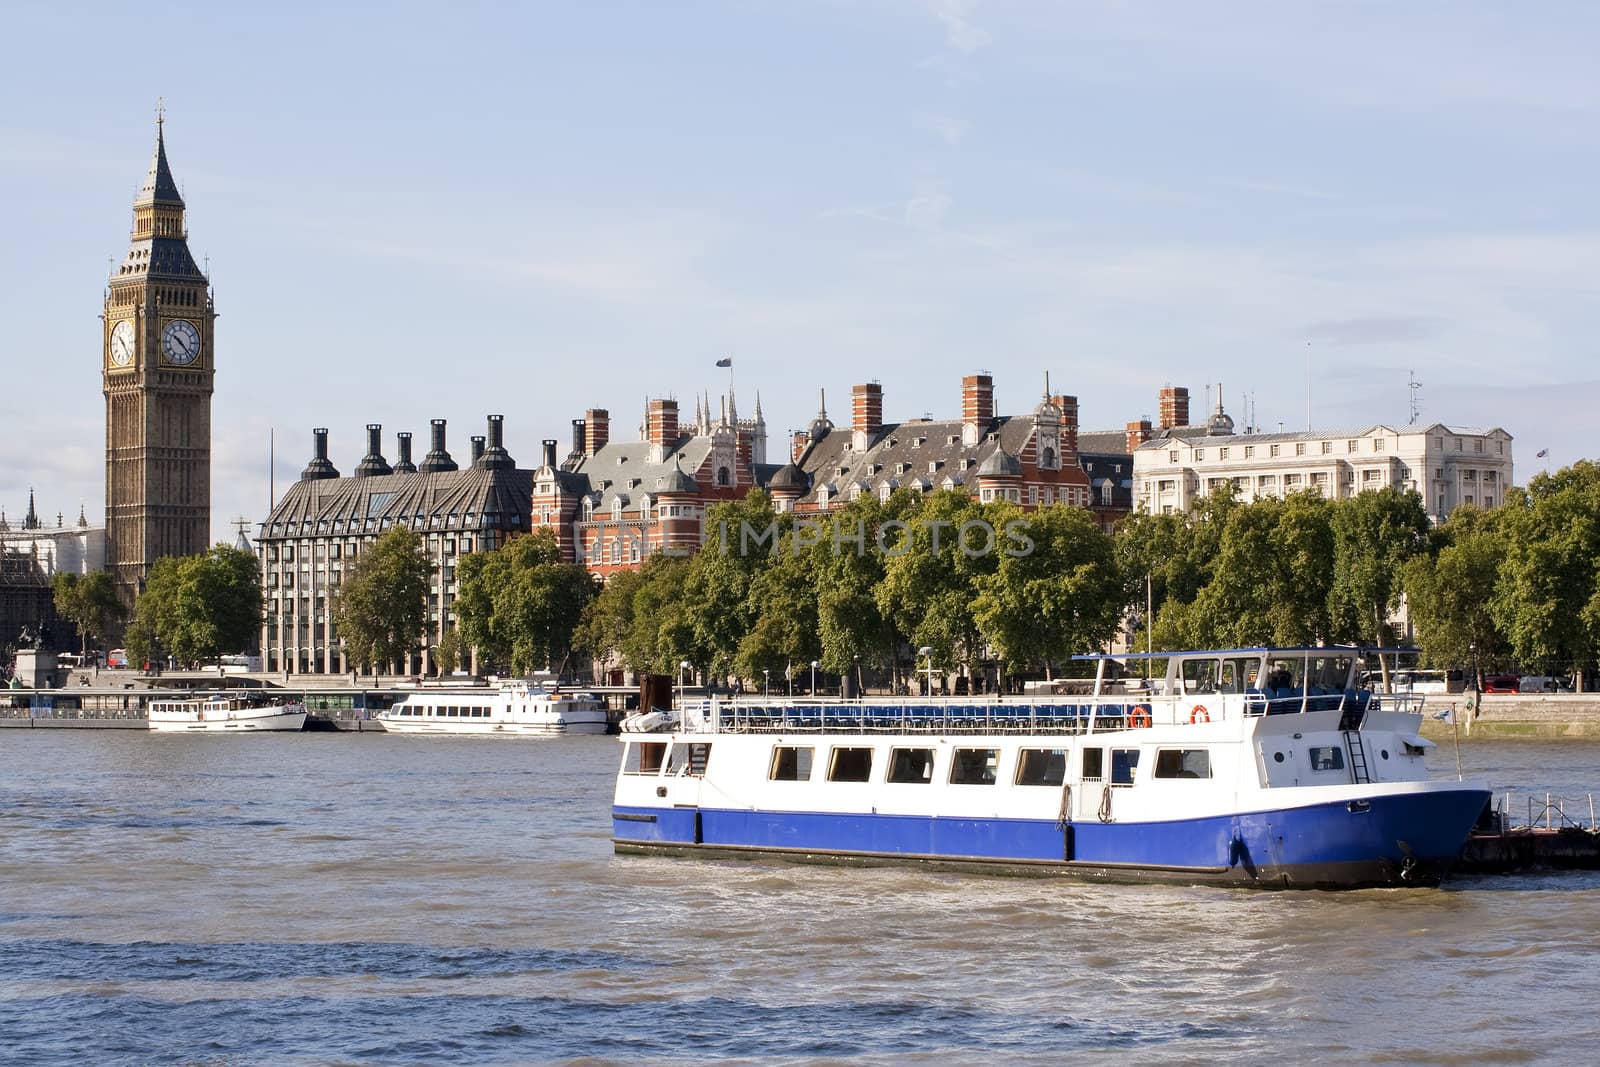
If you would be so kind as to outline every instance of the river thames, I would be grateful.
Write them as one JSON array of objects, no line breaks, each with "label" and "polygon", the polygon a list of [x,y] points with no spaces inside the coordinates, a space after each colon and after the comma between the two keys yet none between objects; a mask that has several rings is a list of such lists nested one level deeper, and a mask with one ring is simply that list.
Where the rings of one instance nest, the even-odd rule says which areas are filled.
[{"label": "river thames", "polygon": [[[310,734],[224,737],[32,730],[0,732],[0,1062],[37,1064],[515,1064],[573,1060],[649,1062],[849,1060],[862,1063],[1099,1061],[1124,1054],[1143,1062],[1524,1063],[1581,1059],[1600,1037],[1600,873],[1459,879],[1441,890],[1289,893],[1131,886],[874,869],[723,863],[612,856],[607,816],[619,746],[613,737],[522,740]],[[1529,792],[1579,797],[1600,786],[1600,743],[1480,742],[1461,746],[1467,776],[1482,776],[1522,814]],[[1448,742],[1431,757],[1436,775],[1455,775]]]}]

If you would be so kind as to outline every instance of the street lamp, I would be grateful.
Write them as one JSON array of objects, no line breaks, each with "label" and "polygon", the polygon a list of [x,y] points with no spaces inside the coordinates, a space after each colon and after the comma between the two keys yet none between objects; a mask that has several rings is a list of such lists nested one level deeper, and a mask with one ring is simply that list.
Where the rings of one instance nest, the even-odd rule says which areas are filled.
[{"label": "street lamp", "polygon": [[770,669],[763,668],[763,674],[764,680],[763,693],[764,699],[770,699]]},{"label": "street lamp", "polygon": [[678,666],[678,703],[680,710],[683,705],[683,691],[685,687],[683,677],[685,672],[691,665],[689,661],[685,660],[681,660]]},{"label": "street lamp", "polygon": [[857,700],[861,699],[864,695],[859,654],[854,654],[853,659],[857,684],[856,691],[854,695]]},{"label": "street lamp", "polygon": [[932,672],[931,663],[931,657],[933,650],[931,646],[922,646],[918,651],[918,655],[925,657],[926,661],[925,674],[926,672],[926,686],[924,695],[931,697],[932,693],[931,688],[931,676]]},{"label": "street lamp", "polygon": [[816,682],[816,671],[819,665],[819,661],[813,660],[810,665],[811,667],[811,690],[810,695],[814,697],[817,695]]}]

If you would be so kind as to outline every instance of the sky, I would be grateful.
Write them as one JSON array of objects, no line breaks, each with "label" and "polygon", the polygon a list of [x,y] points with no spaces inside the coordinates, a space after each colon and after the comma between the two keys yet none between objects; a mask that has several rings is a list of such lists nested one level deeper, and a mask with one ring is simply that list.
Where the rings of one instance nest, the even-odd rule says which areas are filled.
[{"label": "sky", "polygon": [[333,464],[349,474],[364,451],[366,423],[412,432],[424,452],[430,418],[446,418],[458,458],[491,412],[506,415],[506,445],[524,467],[591,405],[610,409],[614,435],[633,431],[647,397],[721,393],[730,356],[742,415],[760,393],[776,457],[785,433],[808,422],[825,387],[834,419],[847,422],[850,384],[881,381],[886,419],[957,416],[962,374],[992,372],[1001,414],[1031,410],[1044,386],[1078,396],[1083,430],[1112,429],[1155,412],[1162,385],[1187,385],[1197,418],[1216,382],[1237,422],[1287,429],[1318,429],[1406,423],[1414,373],[1422,422],[1503,427],[1514,436],[1517,480],[1595,454],[1587,432],[1600,394],[1600,66],[1600,6],[1583,3],[1012,3],[953,0],[791,0],[780,2],[225,5],[176,2],[149,6],[7,3],[0,20],[9,45],[0,77],[0,197],[8,218],[0,244],[0,507],[15,522],[35,487],[41,513],[101,521],[104,476],[99,314],[110,265],[127,251],[132,199],[150,163],[158,97],[165,103],[167,155],[187,201],[191,250],[208,264],[217,297],[213,535],[232,540],[231,518],[262,519],[269,504],[269,439],[280,494],[310,458],[312,427],[329,426]]}]

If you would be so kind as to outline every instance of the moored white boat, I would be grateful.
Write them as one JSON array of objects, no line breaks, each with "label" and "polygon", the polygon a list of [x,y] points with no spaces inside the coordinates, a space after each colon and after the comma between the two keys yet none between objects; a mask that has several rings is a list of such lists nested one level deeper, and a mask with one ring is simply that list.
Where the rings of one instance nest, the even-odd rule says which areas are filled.
[{"label": "moored white boat", "polygon": [[307,713],[303,703],[267,702],[254,697],[225,696],[201,699],[152,701],[147,708],[149,730],[161,732],[272,732],[297,731],[303,729]]},{"label": "moored white boat", "polygon": [[505,736],[543,736],[567,734],[603,734],[609,729],[609,716],[604,702],[592,694],[541,687],[524,683],[511,683],[496,691],[482,690],[471,692],[415,691],[377,716],[386,731],[401,733],[438,734],[475,734]]},{"label": "moored white boat", "polygon": [[733,856],[769,855],[836,862],[907,862],[1134,880],[1172,880],[1249,886],[1334,888],[1436,884],[1445,875],[1490,796],[1483,784],[1429,779],[1418,698],[1375,694],[1356,685],[1363,649],[1330,647],[1166,652],[1167,676],[1150,695],[1110,693],[1103,656],[1089,697],[814,702],[712,701],[686,707],[671,733],[627,735],[615,791],[612,838],[617,851]]}]

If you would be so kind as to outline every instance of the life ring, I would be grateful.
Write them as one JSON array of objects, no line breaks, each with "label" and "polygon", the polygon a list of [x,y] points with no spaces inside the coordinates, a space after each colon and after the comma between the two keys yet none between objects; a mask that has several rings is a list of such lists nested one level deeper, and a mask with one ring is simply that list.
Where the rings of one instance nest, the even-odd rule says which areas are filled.
[{"label": "life ring", "polygon": [[1191,724],[1204,723],[1208,723],[1210,720],[1208,709],[1203,705],[1196,705],[1192,710],[1190,718]]},{"label": "life ring", "polygon": [[1149,728],[1151,723],[1150,707],[1143,705],[1136,705],[1130,713],[1128,723],[1130,728],[1134,729]]}]

